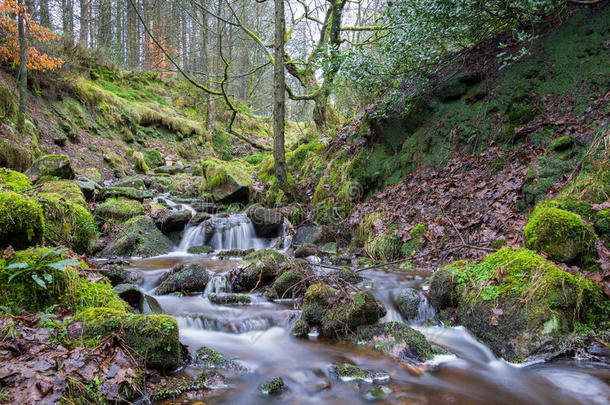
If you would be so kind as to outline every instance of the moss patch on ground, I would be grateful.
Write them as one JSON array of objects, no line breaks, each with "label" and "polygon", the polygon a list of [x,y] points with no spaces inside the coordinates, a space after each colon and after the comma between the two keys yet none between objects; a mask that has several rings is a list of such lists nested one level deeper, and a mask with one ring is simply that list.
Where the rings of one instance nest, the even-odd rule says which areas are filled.
[{"label": "moss patch on ground", "polygon": [[0,191],[0,248],[3,249],[10,246],[16,249],[21,249],[38,244],[42,241],[44,227],[43,224],[43,211],[40,205],[35,199],[29,198],[17,193]]}]

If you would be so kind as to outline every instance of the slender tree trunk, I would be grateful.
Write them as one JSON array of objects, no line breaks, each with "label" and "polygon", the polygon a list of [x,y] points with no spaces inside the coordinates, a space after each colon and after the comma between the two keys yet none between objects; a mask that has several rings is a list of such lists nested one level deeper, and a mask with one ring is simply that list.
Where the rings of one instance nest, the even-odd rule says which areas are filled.
[{"label": "slender tree trunk", "polygon": [[74,26],[73,17],[74,19],[73,10],[73,0],[62,0],[62,27],[64,39],[64,43],[67,48],[71,48],[74,44],[73,40],[74,36]]},{"label": "slender tree trunk", "polygon": [[90,5],[92,0],[80,0],[80,22],[79,43],[82,47],[88,47],[89,22],[90,16]]},{"label": "slender tree trunk", "polygon": [[[208,76],[206,77],[205,82],[206,86],[210,86],[210,76],[213,71],[213,67],[210,49],[211,50],[209,37],[209,18],[206,12],[202,9],[202,20],[201,41],[202,63],[201,67],[202,71],[207,71]],[[213,112],[212,99],[211,95],[206,93],[205,110],[206,108],[206,121],[205,123],[208,134],[211,136],[213,132],[214,124],[214,116]]]},{"label": "slender tree trunk", "polygon": [[19,84],[19,104],[18,127],[19,131],[23,133],[25,129],[25,118],[27,103],[27,50],[26,29],[26,25],[24,13],[25,13],[23,0],[18,0],[19,11],[18,18],[18,36],[20,52]]},{"label": "slender tree trunk", "polygon": [[138,26],[136,13],[133,7],[127,7],[127,60],[128,66],[132,69],[138,68],[139,63],[139,55]]},{"label": "slender tree trunk", "polygon": [[274,142],[273,151],[275,176],[281,189],[285,191],[288,190],[287,177],[287,166],[285,158],[285,94],[284,57],[285,27],[284,0],[275,0],[275,20],[274,57],[275,61],[274,66],[274,106],[273,110],[274,124]]},{"label": "slender tree trunk", "polygon": [[50,28],[51,28],[50,18],[49,7],[49,1],[47,0],[41,0],[40,3],[40,24],[45,27]]}]

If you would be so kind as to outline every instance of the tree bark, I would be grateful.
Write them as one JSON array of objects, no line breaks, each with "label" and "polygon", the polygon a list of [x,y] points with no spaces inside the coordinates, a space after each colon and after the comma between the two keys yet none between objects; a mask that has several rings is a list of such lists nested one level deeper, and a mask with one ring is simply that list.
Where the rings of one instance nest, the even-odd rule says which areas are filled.
[{"label": "tree bark", "polygon": [[275,20],[274,55],[275,62],[274,65],[274,106],[273,110],[274,124],[273,128],[274,134],[274,142],[273,151],[275,176],[279,186],[284,191],[288,190],[287,166],[285,156],[285,93],[286,89],[285,85],[284,66],[283,60],[284,58],[285,24],[284,0],[275,0]]},{"label": "tree bark", "polygon": [[67,48],[72,48],[73,44],[74,32],[74,25],[73,18],[74,20],[73,9],[73,0],[62,0],[62,27],[64,39],[64,43]]},{"label": "tree bark", "polygon": [[80,0],[80,22],[79,43],[82,47],[88,47],[89,22],[90,16],[90,8],[91,0]]},{"label": "tree bark", "polygon": [[25,13],[23,0],[18,0],[19,11],[18,18],[18,36],[20,52],[19,84],[19,95],[18,128],[21,133],[23,133],[25,129],[25,118],[27,103],[27,51],[26,28],[25,18],[24,13]]}]

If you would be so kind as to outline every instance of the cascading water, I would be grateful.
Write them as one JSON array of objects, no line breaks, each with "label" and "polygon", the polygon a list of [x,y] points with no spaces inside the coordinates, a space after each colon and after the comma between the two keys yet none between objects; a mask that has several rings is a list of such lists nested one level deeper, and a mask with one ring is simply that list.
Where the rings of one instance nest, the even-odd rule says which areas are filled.
[{"label": "cascading water", "polygon": [[238,214],[226,216],[215,216],[207,220],[196,226],[188,226],[178,247],[175,252],[187,252],[189,248],[196,246],[209,245],[216,251],[239,249],[240,250],[253,249],[257,250],[273,246],[273,240],[258,238],[254,227],[250,219],[246,215]]},{"label": "cascading water", "polygon": [[[597,364],[592,368],[588,362],[582,365],[545,363],[532,366],[517,367],[496,358],[488,347],[477,341],[466,329],[417,326],[434,317],[434,311],[423,295],[419,303],[417,318],[409,322],[424,334],[429,341],[447,349],[448,353],[436,356],[426,364],[432,369],[419,376],[413,376],[389,358],[354,345],[311,339],[298,339],[290,335],[291,327],[300,316],[293,303],[279,301],[271,302],[260,294],[247,294],[251,301],[246,305],[221,305],[212,303],[207,297],[212,293],[232,293],[228,273],[241,264],[234,260],[222,260],[213,255],[182,255],[189,247],[208,244],[216,250],[273,247],[275,241],[257,238],[252,224],[245,215],[216,215],[197,226],[188,226],[176,254],[133,262],[132,267],[143,273],[142,288],[152,293],[161,275],[177,263],[200,263],[212,274],[203,294],[195,296],[155,296],[164,313],[177,318],[182,342],[192,351],[202,346],[207,346],[237,359],[248,367],[252,373],[230,381],[233,387],[208,396],[194,396],[182,403],[193,404],[203,401],[208,404],[245,403],[266,404],[270,399],[257,394],[257,385],[271,377],[282,376],[291,391],[276,399],[278,403],[370,404],[371,386],[330,381],[328,370],[329,364],[349,362],[364,368],[389,372],[391,380],[383,385],[391,392],[386,403],[411,404],[474,404],[529,405],[607,404],[610,393],[606,381],[610,381],[610,366]],[[396,297],[404,287],[420,290],[429,273],[397,270],[388,272],[371,270],[360,273],[366,280],[362,283],[379,298],[389,312],[384,321],[405,321],[396,309]],[[328,272],[319,258],[309,257],[309,261],[316,272],[322,274]]]}]

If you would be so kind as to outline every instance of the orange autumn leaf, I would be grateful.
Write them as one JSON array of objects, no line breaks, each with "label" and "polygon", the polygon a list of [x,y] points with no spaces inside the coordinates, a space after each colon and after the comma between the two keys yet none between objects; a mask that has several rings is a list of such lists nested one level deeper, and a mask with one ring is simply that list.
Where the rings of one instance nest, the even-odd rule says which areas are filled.
[{"label": "orange autumn leaf", "polygon": [[[26,7],[22,5],[20,6],[16,0],[0,0],[0,62],[11,62],[17,65],[20,65],[20,57],[18,35],[18,16],[22,13],[28,28],[28,33],[26,41],[34,40],[40,42],[44,42],[58,38],[58,36],[45,27],[38,24],[32,19]],[[27,66],[29,70],[44,71],[50,71],[58,69],[63,65],[63,59],[52,57],[40,51],[34,47],[27,45]]]}]

